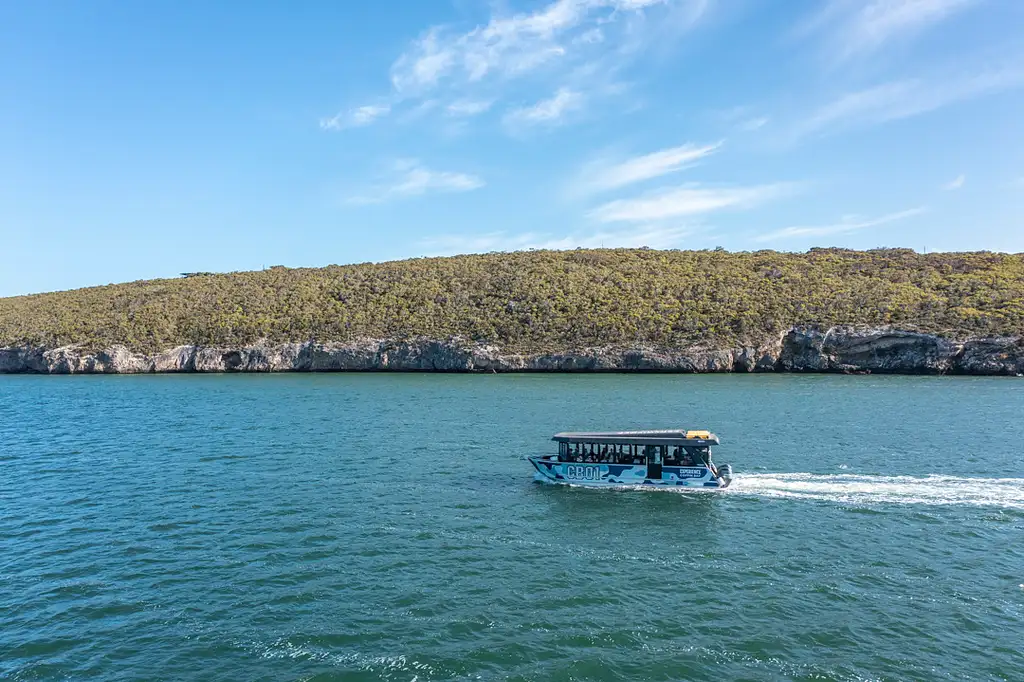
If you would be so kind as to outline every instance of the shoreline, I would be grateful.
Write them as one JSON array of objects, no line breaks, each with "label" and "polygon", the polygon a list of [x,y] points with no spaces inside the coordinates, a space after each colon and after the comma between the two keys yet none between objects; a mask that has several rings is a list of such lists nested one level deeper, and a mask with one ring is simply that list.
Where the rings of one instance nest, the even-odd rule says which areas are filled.
[{"label": "shoreline", "polygon": [[587,348],[545,353],[504,352],[498,345],[468,341],[462,338],[366,339],[342,342],[257,343],[234,347],[184,345],[152,354],[134,352],[120,344],[92,351],[79,344],[58,347],[26,346],[0,349],[0,374],[137,374],[160,373],[382,372],[533,373],[539,372],[678,373],[870,373],[928,375],[1024,376],[1024,337],[975,337],[958,340],[890,327],[842,326],[830,327],[798,326],[756,345],[716,348],[696,344],[670,348],[642,345],[630,348]]}]

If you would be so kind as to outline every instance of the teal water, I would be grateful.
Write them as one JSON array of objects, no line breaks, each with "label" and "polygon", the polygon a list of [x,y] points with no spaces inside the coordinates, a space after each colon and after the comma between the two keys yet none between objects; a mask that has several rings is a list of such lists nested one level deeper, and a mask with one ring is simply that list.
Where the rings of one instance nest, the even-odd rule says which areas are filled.
[{"label": "teal water", "polygon": [[[81,680],[1024,680],[1024,381],[1014,379],[839,376],[408,375],[0,377],[0,679]],[[550,435],[562,429],[709,427],[723,438],[715,460],[734,464],[735,486],[722,493],[587,490],[535,484],[525,455],[551,451]]]}]

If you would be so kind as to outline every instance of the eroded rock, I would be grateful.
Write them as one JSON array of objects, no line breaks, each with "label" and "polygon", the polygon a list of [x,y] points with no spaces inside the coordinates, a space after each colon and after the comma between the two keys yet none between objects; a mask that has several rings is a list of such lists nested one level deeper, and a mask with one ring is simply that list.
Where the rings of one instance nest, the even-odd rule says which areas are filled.
[{"label": "eroded rock", "polygon": [[872,372],[876,373],[1014,375],[1024,374],[1024,340],[1018,337],[953,340],[934,335],[886,327],[839,326],[830,328],[801,326],[756,345],[725,349],[697,345],[682,347],[589,348],[537,354],[503,353],[497,345],[474,342],[458,337],[443,340],[424,338],[403,340],[367,339],[345,342],[258,343],[234,348],[181,346],[150,355],[136,353],[120,345],[94,352],[77,345],[54,348],[22,347],[0,349],[0,373],[41,373],[50,374],[103,373],[355,371],[490,372],[752,372],[788,371],[797,372]]},{"label": "eroded rock", "polygon": [[783,339],[779,362],[784,370],[803,372],[862,372],[916,374],[940,374],[949,372],[954,366],[956,356],[962,348],[962,344],[934,335],[901,330],[888,327],[863,327],[839,326],[823,330],[815,327],[794,327]]}]

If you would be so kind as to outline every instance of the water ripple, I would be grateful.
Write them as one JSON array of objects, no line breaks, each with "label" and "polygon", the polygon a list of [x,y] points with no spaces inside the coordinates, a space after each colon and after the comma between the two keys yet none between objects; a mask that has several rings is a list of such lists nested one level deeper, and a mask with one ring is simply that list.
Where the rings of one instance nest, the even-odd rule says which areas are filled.
[{"label": "water ripple", "polygon": [[[322,376],[0,377],[0,677],[5,679],[414,680],[875,680],[1015,679],[1024,666],[1018,639],[1024,628],[1024,464],[1019,457],[1024,395],[1001,380],[890,377],[449,376],[326,375]],[[732,462],[739,476],[724,493],[689,495],[549,487],[533,484],[523,456],[548,449],[550,434],[562,429],[709,426],[724,436],[718,459]]]}]

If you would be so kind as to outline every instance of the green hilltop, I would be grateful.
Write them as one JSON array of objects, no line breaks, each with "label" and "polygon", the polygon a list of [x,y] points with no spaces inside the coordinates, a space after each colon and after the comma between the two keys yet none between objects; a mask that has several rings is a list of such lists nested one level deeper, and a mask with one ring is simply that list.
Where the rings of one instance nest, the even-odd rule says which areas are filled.
[{"label": "green hilltop", "polygon": [[888,324],[951,336],[1024,334],[1024,255],[985,252],[920,254],[904,249],[869,250],[815,249],[807,253],[650,250],[644,248],[496,253],[305,269],[278,268],[222,274],[190,273],[186,276],[0,299],[0,347],[28,344],[53,347],[75,343],[97,348],[119,343],[144,352],[185,344],[236,345],[263,339],[282,341],[461,336],[524,351],[562,350],[591,346],[649,344],[669,346],[700,341],[713,345],[754,342],[798,324]]}]

